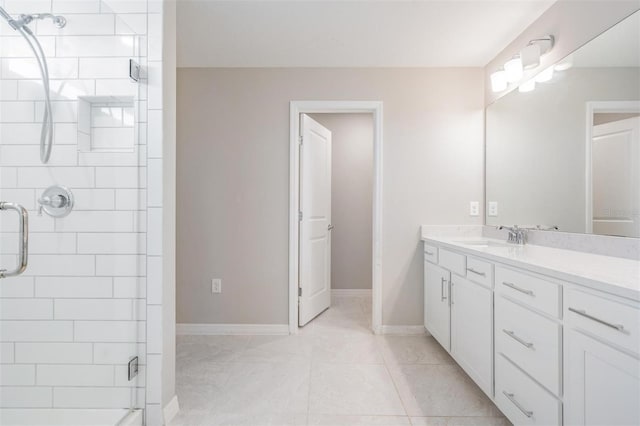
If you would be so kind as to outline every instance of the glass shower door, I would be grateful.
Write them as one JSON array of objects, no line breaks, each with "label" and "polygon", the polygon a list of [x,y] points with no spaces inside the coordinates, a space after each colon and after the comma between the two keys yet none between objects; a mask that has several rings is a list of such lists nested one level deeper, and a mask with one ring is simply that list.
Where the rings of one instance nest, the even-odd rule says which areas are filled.
[{"label": "glass shower door", "polygon": [[[38,64],[25,40],[0,17],[0,269],[18,272],[24,259],[28,262],[23,272],[0,275],[0,424],[78,425],[117,424],[131,409],[144,408],[144,390],[146,287],[146,92],[145,86],[129,78],[130,62],[141,63],[139,36],[105,5],[95,14],[64,12],[67,26],[59,30],[50,19],[28,24],[42,46],[48,62],[54,136],[50,160],[44,165],[40,157],[41,128],[46,109],[43,80]],[[11,16],[52,10],[17,10],[24,2],[0,2]],[[28,215],[28,223],[19,219]]]}]

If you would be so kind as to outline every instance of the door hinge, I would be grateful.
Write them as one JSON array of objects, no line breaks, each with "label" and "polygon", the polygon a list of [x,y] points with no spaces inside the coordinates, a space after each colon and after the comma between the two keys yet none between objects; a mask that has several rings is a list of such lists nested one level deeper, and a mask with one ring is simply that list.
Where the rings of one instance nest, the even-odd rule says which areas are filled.
[{"label": "door hinge", "polygon": [[130,381],[138,375],[139,368],[138,363],[139,361],[137,356],[133,356],[130,360],[128,364],[128,381]]},{"label": "door hinge", "polygon": [[298,218],[300,222],[301,222],[303,218],[303,214],[302,211],[299,211]]},{"label": "door hinge", "polygon": [[304,138],[301,134],[299,137],[299,145],[303,145]]},{"label": "door hinge", "polygon": [[302,289],[300,286],[298,289],[298,296],[301,297],[302,297]]}]

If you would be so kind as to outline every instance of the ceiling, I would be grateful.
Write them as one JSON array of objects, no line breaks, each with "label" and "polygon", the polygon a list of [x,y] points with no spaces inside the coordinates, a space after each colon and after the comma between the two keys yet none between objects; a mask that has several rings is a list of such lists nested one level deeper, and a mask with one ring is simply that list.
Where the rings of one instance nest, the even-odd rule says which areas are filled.
[{"label": "ceiling", "polygon": [[556,0],[518,0],[374,1],[370,0],[348,1],[326,1],[308,0],[286,1],[254,1],[178,0],[178,67],[481,67],[485,65],[549,7]]}]

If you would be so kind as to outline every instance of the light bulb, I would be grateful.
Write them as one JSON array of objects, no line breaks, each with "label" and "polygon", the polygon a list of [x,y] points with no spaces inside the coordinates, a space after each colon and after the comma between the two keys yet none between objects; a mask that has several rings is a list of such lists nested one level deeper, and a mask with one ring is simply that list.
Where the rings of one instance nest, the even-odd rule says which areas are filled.
[{"label": "light bulb", "polygon": [[520,56],[522,65],[524,69],[532,69],[537,67],[540,63],[540,54],[541,56],[540,46],[534,43],[528,45],[520,51]]},{"label": "light bulb", "polygon": [[558,71],[564,71],[570,69],[573,65],[573,56],[568,56],[560,62],[559,63],[555,65],[555,70]]},{"label": "light bulb", "polygon": [[545,82],[546,82],[552,79],[554,72],[554,67],[552,66],[544,70],[535,77],[535,81],[540,83]]},{"label": "light bulb", "polygon": [[535,88],[535,83],[536,83],[534,79],[532,79],[526,82],[525,82],[520,85],[518,91],[524,93],[533,91]]},{"label": "light bulb", "polygon": [[490,78],[493,92],[499,92],[504,91],[507,87],[507,83],[506,72],[503,70],[498,70],[491,74]]},{"label": "light bulb", "polygon": [[520,57],[515,57],[505,63],[504,68],[506,74],[506,78],[507,82],[512,83],[519,81],[523,75],[523,69],[522,62]]}]

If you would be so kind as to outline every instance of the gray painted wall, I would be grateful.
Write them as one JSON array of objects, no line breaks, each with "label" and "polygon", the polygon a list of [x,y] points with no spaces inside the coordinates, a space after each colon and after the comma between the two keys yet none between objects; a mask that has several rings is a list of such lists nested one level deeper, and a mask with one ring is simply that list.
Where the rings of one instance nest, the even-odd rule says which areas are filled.
[{"label": "gray painted wall", "polygon": [[635,117],[640,116],[640,114],[636,113],[595,113],[593,116],[593,125],[596,126],[602,124],[604,124],[622,120]]},{"label": "gray painted wall", "polygon": [[332,232],[331,253],[331,288],[336,289],[372,289],[372,229],[373,193],[373,129],[374,123],[372,114],[313,114],[312,117],[332,132],[332,223],[335,227]]},{"label": "gray painted wall", "polygon": [[[179,323],[287,324],[288,314],[289,101],[294,100],[374,100],[384,102],[382,286],[383,325],[420,325],[423,319],[422,258],[419,227],[423,224],[482,224],[482,216],[468,217],[469,200],[483,200],[483,70],[479,68],[417,69],[178,69],[178,133],[177,164],[178,171],[177,218],[177,314]],[[211,277],[223,278],[223,293],[213,295],[210,290]]]}]

